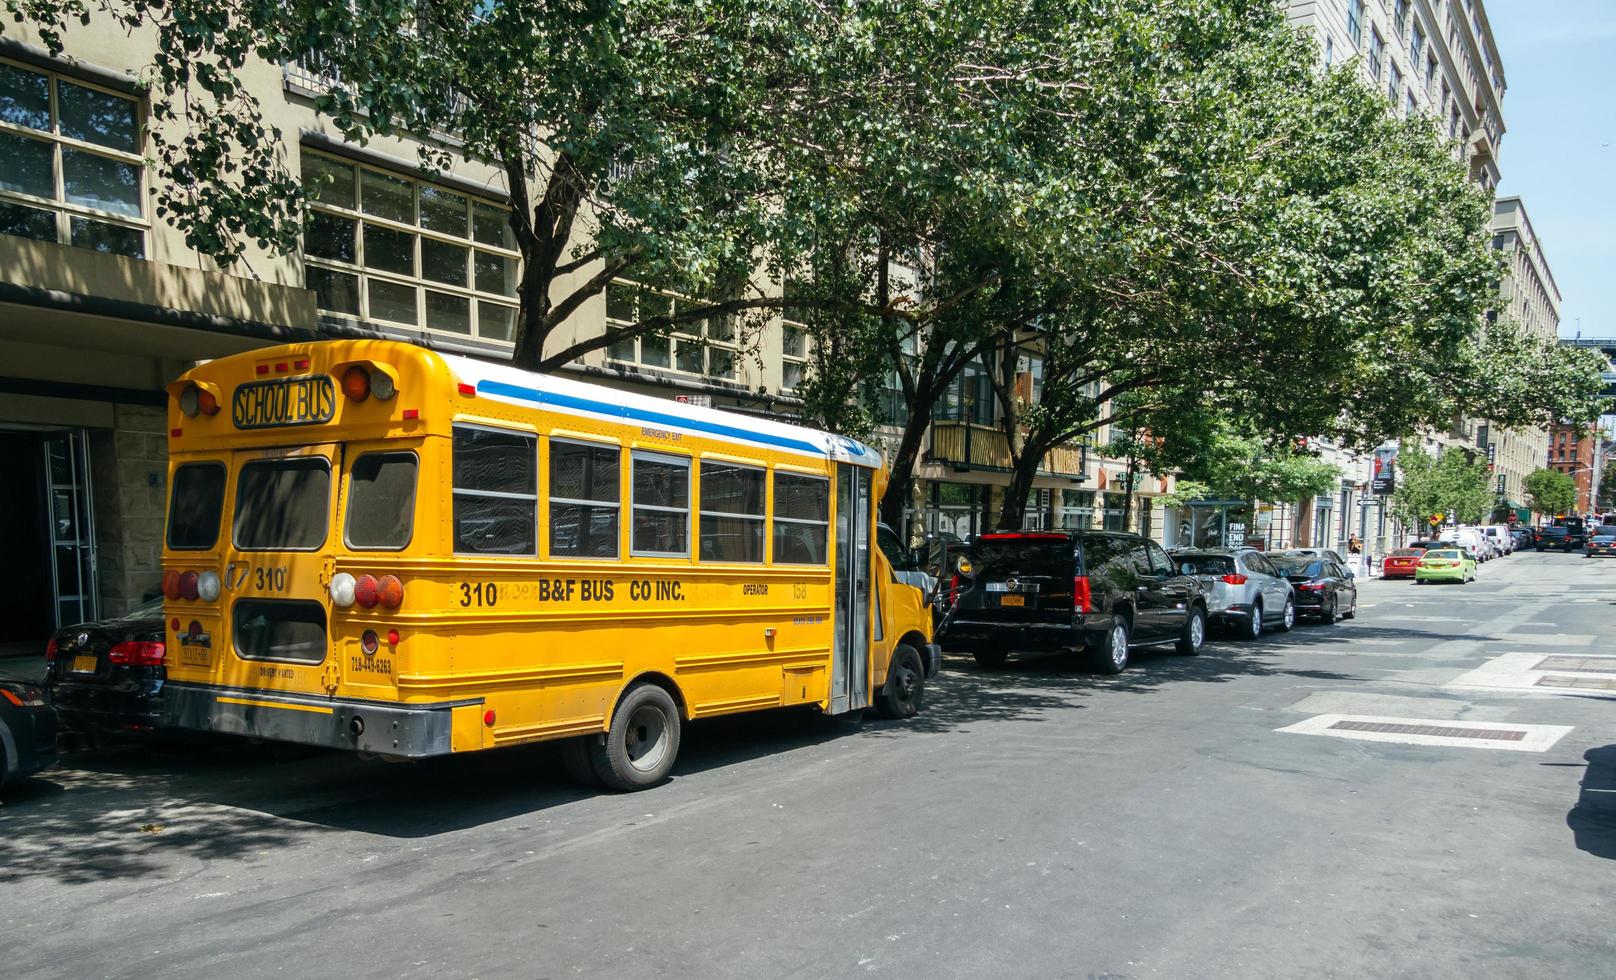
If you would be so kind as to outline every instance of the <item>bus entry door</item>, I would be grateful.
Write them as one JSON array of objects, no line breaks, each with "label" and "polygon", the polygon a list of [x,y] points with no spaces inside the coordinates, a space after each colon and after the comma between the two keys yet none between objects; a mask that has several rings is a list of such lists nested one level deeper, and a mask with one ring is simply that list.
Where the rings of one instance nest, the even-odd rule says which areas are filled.
[{"label": "bus entry door", "polygon": [[871,470],[842,464],[837,470],[836,495],[835,587],[830,712],[836,714],[868,707],[870,642],[869,629],[871,585]]}]

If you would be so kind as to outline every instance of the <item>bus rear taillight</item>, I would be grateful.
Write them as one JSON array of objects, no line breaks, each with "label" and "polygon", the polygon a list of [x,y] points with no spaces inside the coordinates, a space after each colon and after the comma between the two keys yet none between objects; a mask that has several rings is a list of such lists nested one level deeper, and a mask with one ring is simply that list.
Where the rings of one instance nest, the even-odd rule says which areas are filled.
[{"label": "bus rear taillight", "polygon": [[191,382],[180,392],[178,400],[181,411],[188,418],[196,418],[199,414],[214,415],[219,412],[218,398],[211,392]]},{"label": "bus rear taillight", "polygon": [[371,393],[371,373],[357,364],[348,368],[344,373],[341,380],[341,385],[344,395],[351,401],[356,403],[363,402]]},{"label": "bus rear taillight", "polygon": [[378,602],[384,609],[395,610],[401,606],[404,598],[404,589],[401,581],[397,576],[389,574],[380,578],[377,582],[377,596]]},{"label": "bus rear taillight", "polygon": [[179,597],[188,600],[195,600],[199,598],[199,574],[193,571],[186,571],[179,576]]},{"label": "bus rear taillight", "polygon": [[162,584],[162,590],[165,597],[170,600],[176,600],[180,598],[180,582],[181,576],[179,572],[171,569],[165,572]]},{"label": "bus rear taillight", "polygon": [[354,590],[355,600],[360,607],[366,609],[374,608],[378,604],[379,598],[379,585],[375,576],[366,573],[359,576],[356,581]]}]

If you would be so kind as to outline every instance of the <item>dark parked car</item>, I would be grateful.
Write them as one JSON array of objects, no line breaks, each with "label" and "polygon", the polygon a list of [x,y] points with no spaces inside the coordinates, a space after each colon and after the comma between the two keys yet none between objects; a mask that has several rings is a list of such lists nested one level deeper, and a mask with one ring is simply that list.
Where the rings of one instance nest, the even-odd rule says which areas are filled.
[{"label": "dark parked car", "polygon": [[57,762],[57,721],[47,702],[45,693],[38,685],[0,674],[0,785],[50,767]]},{"label": "dark parked car", "polygon": [[46,690],[66,736],[84,739],[151,733],[159,727],[162,688],[166,680],[163,611],[161,598],[143,604],[123,617],[58,629],[47,649]]},{"label": "dark parked car", "polygon": [[1086,532],[1003,532],[978,535],[968,550],[975,582],[961,591],[954,617],[941,641],[950,648],[970,651],[985,668],[1001,667],[1012,650],[1086,650],[1097,670],[1116,674],[1127,666],[1130,648],[1173,642],[1185,656],[1199,653],[1206,637],[1207,609],[1204,590],[1195,577],[1181,574],[1162,547],[1134,533]]},{"label": "dark parked car", "polygon": [[1324,623],[1331,624],[1342,618],[1353,618],[1357,611],[1357,591],[1354,577],[1337,562],[1327,559],[1281,555],[1273,557],[1273,563],[1292,584],[1295,590],[1295,602],[1298,615],[1314,616]]},{"label": "dark parked car", "polygon": [[1538,529],[1535,550],[1540,551],[1550,550],[1571,551],[1581,543],[1575,540],[1569,529],[1563,526],[1549,526]]},{"label": "dark parked car", "polygon": [[1607,525],[1593,528],[1589,535],[1584,551],[1586,557],[1595,557],[1616,556],[1616,526]]}]

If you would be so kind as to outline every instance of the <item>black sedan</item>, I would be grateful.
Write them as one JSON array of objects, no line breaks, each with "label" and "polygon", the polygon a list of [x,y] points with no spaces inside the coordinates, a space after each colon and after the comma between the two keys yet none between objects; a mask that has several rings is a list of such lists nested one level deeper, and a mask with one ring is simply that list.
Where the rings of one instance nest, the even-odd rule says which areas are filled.
[{"label": "black sedan", "polygon": [[121,617],[59,629],[47,648],[47,671],[44,684],[65,736],[80,741],[151,733],[158,728],[161,711],[161,692],[166,679],[162,599],[155,599]]},{"label": "black sedan", "polygon": [[57,721],[46,700],[45,693],[39,686],[0,674],[0,787],[18,778],[46,769],[57,762]]},{"label": "black sedan", "polygon": [[1586,557],[1596,557],[1616,556],[1616,526],[1601,526],[1590,532],[1584,551]]},{"label": "black sedan", "polygon": [[1339,619],[1351,619],[1357,614],[1357,591],[1353,575],[1335,560],[1282,555],[1271,556],[1272,563],[1293,585],[1296,612],[1298,616],[1312,616],[1327,624],[1333,624]]}]

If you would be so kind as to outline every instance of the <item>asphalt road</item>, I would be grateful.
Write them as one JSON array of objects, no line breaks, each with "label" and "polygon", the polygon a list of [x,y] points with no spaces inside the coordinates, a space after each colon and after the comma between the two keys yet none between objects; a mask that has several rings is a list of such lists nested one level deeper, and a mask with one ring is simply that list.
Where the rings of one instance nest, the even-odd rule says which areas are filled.
[{"label": "asphalt road", "polygon": [[[1357,620],[1244,642],[1222,639],[1198,659],[1146,653],[1120,678],[1088,676],[1059,658],[1030,659],[989,675],[952,656],[915,722],[857,724],[788,712],[694,725],[671,783],[627,797],[575,789],[546,751],[524,749],[400,766],[324,754],[289,760],[229,747],[160,752],[128,748],[76,755],[61,769],[10,791],[0,807],[0,911],[7,977],[502,977],[623,976],[1616,977],[1616,659],[1600,677],[1616,614],[1616,562],[1527,553],[1487,564],[1468,587],[1366,582]],[[1559,728],[1414,744],[1276,731],[1322,715]]]}]

